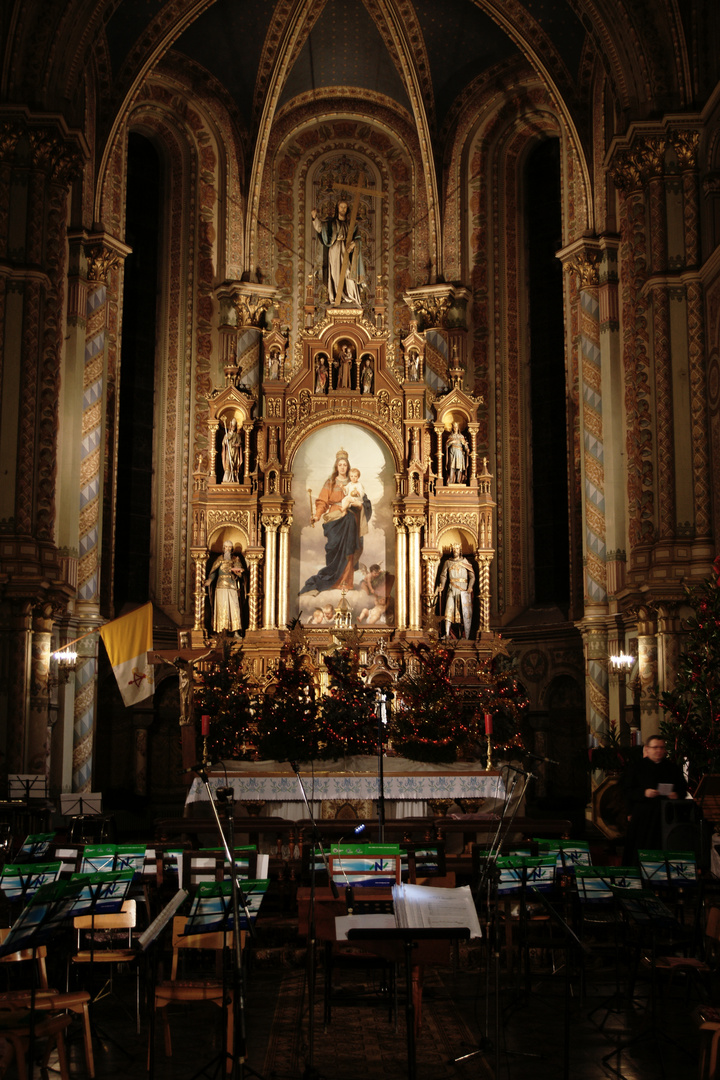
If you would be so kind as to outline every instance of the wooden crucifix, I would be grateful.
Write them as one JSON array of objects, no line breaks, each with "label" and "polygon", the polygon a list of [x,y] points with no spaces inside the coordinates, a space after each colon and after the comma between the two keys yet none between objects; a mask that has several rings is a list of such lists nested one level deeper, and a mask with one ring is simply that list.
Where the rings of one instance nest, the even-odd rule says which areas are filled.
[{"label": "wooden crucifix", "polygon": [[352,242],[359,209],[361,193],[377,197],[385,198],[387,193],[373,189],[345,184],[341,184],[340,187],[343,191],[354,192],[354,198],[352,204],[345,248],[334,304],[339,306],[342,302],[343,291],[351,254],[349,247]]}]

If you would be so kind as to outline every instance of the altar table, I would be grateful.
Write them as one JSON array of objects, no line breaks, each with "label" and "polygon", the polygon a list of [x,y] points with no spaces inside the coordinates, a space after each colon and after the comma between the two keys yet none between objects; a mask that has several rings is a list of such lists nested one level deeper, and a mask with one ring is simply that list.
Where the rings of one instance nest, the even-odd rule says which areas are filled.
[{"label": "altar table", "polygon": [[[465,762],[448,765],[427,764],[389,756],[383,760],[384,790],[387,817],[396,818],[423,816],[428,814],[428,801],[443,800],[452,803],[462,800],[480,800],[484,812],[491,812],[502,804],[505,796],[505,786],[500,773],[486,771],[479,762]],[[297,803],[304,803],[297,776],[288,763],[264,762],[229,762],[225,768],[214,767],[208,778],[211,794],[219,787],[231,786],[236,803],[263,804],[263,815],[294,819],[306,816]],[[316,762],[314,766],[301,763],[300,772],[314,816],[323,816],[323,804],[333,803],[338,807],[345,803],[376,800],[379,794],[378,765],[376,756],[350,758],[340,762]],[[188,793],[186,806],[207,800],[207,792],[200,778],[196,777]]]}]

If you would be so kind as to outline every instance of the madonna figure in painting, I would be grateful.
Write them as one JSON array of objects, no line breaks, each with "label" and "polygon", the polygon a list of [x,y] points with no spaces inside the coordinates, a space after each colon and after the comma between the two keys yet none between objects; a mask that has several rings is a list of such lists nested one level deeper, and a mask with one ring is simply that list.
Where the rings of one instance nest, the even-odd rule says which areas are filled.
[{"label": "madonna figure in painting", "polygon": [[368,522],[372,513],[372,506],[366,494],[362,494],[362,505],[346,505],[345,509],[341,506],[349,480],[350,465],[348,454],[341,448],[336,455],[334,469],[323,486],[315,503],[312,524],[321,519],[326,540],[325,551],[326,565],[306,581],[299,594],[345,587],[349,590],[353,588],[354,572],[363,549],[363,536],[368,532]]}]

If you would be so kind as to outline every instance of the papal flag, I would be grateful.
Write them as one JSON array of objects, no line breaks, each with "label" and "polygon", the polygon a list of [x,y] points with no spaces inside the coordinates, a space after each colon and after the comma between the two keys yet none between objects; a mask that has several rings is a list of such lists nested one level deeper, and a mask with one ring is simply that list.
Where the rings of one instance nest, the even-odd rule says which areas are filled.
[{"label": "papal flag", "polygon": [[154,693],[154,677],[152,665],[148,662],[148,652],[152,650],[153,643],[152,624],[152,603],[147,603],[141,607],[108,623],[99,630],[110,660],[125,706],[136,704]]}]

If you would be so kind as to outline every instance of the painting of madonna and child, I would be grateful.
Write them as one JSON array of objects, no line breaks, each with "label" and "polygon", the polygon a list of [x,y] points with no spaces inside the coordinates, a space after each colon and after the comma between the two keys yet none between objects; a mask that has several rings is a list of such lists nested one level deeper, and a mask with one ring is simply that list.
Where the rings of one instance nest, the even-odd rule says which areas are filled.
[{"label": "painting of madonna and child", "polygon": [[395,540],[391,505],[395,489],[393,459],[380,440],[364,429],[350,424],[330,424],[304,441],[293,462],[294,529],[291,556],[291,594],[298,595],[300,623],[310,627],[331,627],[344,592],[357,626],[394,626]]}]

